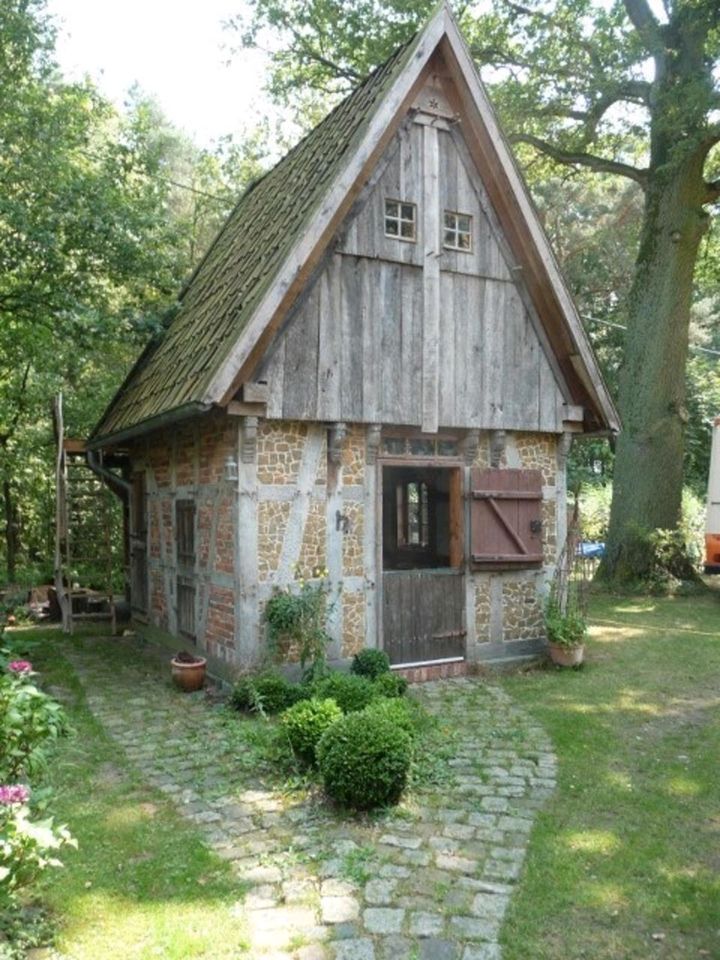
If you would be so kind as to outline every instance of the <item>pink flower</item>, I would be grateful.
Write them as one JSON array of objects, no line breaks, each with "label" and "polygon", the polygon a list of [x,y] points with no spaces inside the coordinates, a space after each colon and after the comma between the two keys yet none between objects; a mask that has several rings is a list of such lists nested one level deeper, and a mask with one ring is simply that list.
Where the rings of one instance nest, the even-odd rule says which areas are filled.
[{"label": "pink flower", "polygon": [[28,673],[32,671],[32,663],[26,660],[17,660],[9,663],[7,668],[11,671],[19,674],[24,673]]},{"label": "pink flower", "polygon": [[14,785],[6,785],[0,786],[0,805],[5,805],[22,804],[27,802],[30,794],[28,788],[20,784]]}]

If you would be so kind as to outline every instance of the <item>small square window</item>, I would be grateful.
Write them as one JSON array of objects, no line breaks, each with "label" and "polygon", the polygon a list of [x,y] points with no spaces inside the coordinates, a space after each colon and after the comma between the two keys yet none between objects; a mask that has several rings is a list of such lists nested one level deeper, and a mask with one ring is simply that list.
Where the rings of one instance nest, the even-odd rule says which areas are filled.
[{"label": "small square window", "polygon": [[385,199],[385,234],[390,237],[414,242],[416,238],[416,216],[417,208],[415,204]]},{"label": "small square window", "polygon": [[443,243],[445,248],[466,252],[472,252],[472,219],[470,215],[449,211],[444,211],[444,236]]}]

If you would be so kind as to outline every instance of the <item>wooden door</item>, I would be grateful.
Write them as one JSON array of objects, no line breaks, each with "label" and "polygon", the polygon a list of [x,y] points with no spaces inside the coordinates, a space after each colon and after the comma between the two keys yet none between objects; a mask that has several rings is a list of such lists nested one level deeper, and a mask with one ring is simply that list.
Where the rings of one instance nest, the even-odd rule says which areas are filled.
[{"label": "wooden door", "polygon": [[390,570],[383,573],[383,647],[393,665],[421,663],[465,657],[464,605],[465,601],[464,579],[462,570],[431,570],[417,569],[408,571]]}]

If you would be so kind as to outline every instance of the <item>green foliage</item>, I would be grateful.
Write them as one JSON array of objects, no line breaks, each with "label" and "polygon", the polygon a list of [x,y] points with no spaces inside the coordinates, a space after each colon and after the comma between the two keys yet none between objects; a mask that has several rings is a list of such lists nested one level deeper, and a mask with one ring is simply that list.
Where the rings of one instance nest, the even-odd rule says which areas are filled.
[{"label": "green foliage", "polygon": [[380,674],[373,682],[373,685],[376,695],[381,697],[392,698],[401,697],[405,695],[408,687],[408,680],[396,673],[388,672]]},{"label": "green foliage", "polygon": [[305,690],[299,685],[291,682],[282,674],[272,671],[259,674],[244,676],[238,680],[231,695],[231,702],[236,709],[256,712],[261,714],[268,713],[272,714],[281,712],[292,706],[305,696]]},{"label": "green foliage", "polygon": [[570,648],[582,645],[587,637],[587,622],[581,611],[576,607],[572,607],[563,611],[560,604],[555,596],[551,595],[546,603],[544,615],[545,628],[548,641],[563,647]]},{"label": "green foliage", "polygon": [[0,804],[0,914],[15,905],[20,891],[34,885],[45,870],[62,866],[55,853],[63,847],[69,846],[78,847],[65,826],[55,827],[51,818],[40,821],[32,821],[27,803]]},{"label": "green foliage", "polygon": [[63,708],[36,685],[28,674],[17,674],[8,670],[0,674],[0,782],[16,781],[24,777],[33,778],[47,765],[49,747],[69,730]]},{"label": "green foliage", "polygon": [[394,727],[403,731],[409,735],[411,739],[415,739],[423,728],[426,715],[420,705],[406,698],[397,698],[389,699],[382,697],[371,702],[363,711],[364,715],[383,718],[391,723]]},{"label": "green foliage", "polygon": [[360,651],[354,655],[351,666],[351,672],[358,675],[365,676],[372,680],[390,671],[390,663],[387,654],[381,650],[371,648],[367,648]]},{"label": "green foliage", "polygon": [[317,748],[318,762],[325,789],[329,796],[342,806],[360,810],[365,810],[397,803],[406,784],[411,761],[411,742],[407,732],[396,727],[385,717],[370,715],[364,712],[348,714],[330,727],[322,737]]},{"label": "green foliage", "polygon": [[325,627],[328,614],[328,586],[326,581],[327,569],[315,568],[310,579],[300,578],[298,588],[277,589],[268,601],[265,608],[265,619],[269,626],[271,643],[277,650],[284,643],[289,642],[297,645],[299,660],[304,669],[309,663],[312,676],[321,675],[325,669],[327,646],[330,640]]},{"label": "green foliage", "polygon": [[333,699],[345,714],[363,710],[374,698],[377,694],[373,683],[363,676],[335,671],[311,684],[310,688],[314,697],[323,699],[328,698]]},{"label": "green foliage", "polygon": [[[586,540],[606,541],[610,514],[610,507],[612,499],[612,484],[583,487],[580,493],[580,526],[582,538]],[[684,487],[682,498],[682,512],[678,532],[685,545],[684,549],[687,556],[694,565],[700,565],[704,552],[704,530],[705,508],[704,500],[688,487]],[[648,545],[644,543],[643,549]]]},{"label": "green foliage", "polygon": [[[48,557],[52,557],[54,439],[48,400],[62,388],[65,395],[67,435],[86,436],[144,344],[160,332],[182,281],[198,261],[244,185],[258,174],[265,152],[266,129],[237,145],[226,139],[213,151],[200,150],[166,121],[155,104],[134,91],[121,112],[101,96],[90,81],[72,82],[64,79],[54,60],[55,35],[42,0],[7,0],[0,5],[0,90],[13,92],[0,98],[0,508],[6,520],[0,551],[8,582],[48,582]],[[67,573],[89,585],[106,575],[91,564]],[[122,540],[119,532],[114,541],[117,571],[122,571]]]},{"label": "green foliage", "polygon": [[698,580],[697,572],[688,551],[688,546],[683,529],[671,530],[657,529],[646,535],[643,539],[646,545],[648,567],[647,584],[651,591],[663,593],[677,589],[684,582],[694,582]]},{"label": "green foliage", "polygon": [[329,727],[344,715],[334,699],[321,700],[313,698],[296,703],[280,716],[280,723],[287,735],[293,750],[301,759],[308,763],[314,763],[316,758],[316,747],[321,737]]}]

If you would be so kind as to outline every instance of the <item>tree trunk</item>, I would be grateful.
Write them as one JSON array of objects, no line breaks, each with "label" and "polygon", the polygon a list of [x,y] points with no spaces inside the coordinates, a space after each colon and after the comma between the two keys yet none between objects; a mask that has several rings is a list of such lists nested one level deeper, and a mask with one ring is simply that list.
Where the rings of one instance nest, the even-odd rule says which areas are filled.
[{"label": "tree trunk", "polygon": [[6,566],[7,583],[14,583],[16,574],[18,539],[18,514],[17,507],[14,502],[10,481],[6,478],[3,482],[3,493],[5,528]]},{"label": "tree trunk", "polygon": [[629,299],[625,358],[620,380],[619,406],[623,419],[622,432],[618,437],[608,543],[600,575],[621,583],[641,579],[648,573],[647,534],[656,529],[676,529],[680,516],[683,473],[683,439],[687,414],[685,404],[685,381],[693,274],[700,242],[708,222],[702,206],[702,156],[687,158],[683,166],[652,171],[648,182],[643,227],[634,280]]}]

